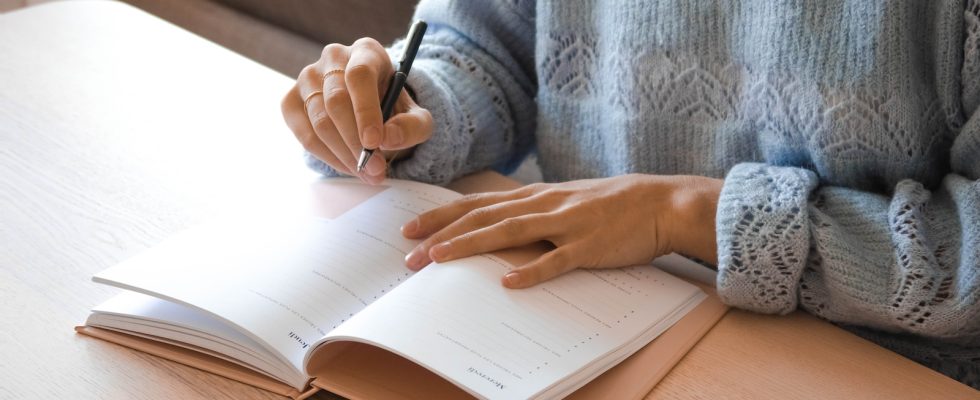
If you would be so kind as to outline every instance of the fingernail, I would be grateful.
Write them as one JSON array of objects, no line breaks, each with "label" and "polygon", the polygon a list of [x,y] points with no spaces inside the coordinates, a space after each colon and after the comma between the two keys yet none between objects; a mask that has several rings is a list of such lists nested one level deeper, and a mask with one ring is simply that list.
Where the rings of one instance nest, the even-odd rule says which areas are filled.
[{"label": "fingernail", "polygon": [[379,128],[371,126],[365,129],[363,133],[363,138],[364,142],[363,145],[367,148],[374,149],[379,146],[380,138],[381,134]]},{"label": "fingernail", "polygon": [[383,147],[388,148],[395,148],[401,146],[404,140],[403,133],[400,128],[396,125],[389,125],[385,130],[384,144]]},{"label": "fingernail", "polygon": [[409,269],[413,271],[418,271],[422,266],[422,262],[423,252],[417,247],[410,252],[405,257],[405,266]]},{"label": "fingernail", "polygon": [[449,241],[447,241],[436,245],[431,248],[429,253],[431,258],[437,261],[442,261],[448,258],[451,252],[451,245]]},{"label": "fingernail", "polygon": [[510,272],[504,276],[504,279],[508,286],[512,287],[517,286],[520,282],[520,277],[519,273],[515,272]]},{"label": "fingernail", "polygon": [[417,218],[410,221],[401,227],[401,232],[402,230],[403,235],[413,235],[418,232],[419,224]]},{"label": "fingernail", "polygon": [[365,167],[368,174],[372,176],[377,176],[384,172],[385,167],[385,163],[380,155],[376,152],[374,156],[369,159],[367,164]]}]

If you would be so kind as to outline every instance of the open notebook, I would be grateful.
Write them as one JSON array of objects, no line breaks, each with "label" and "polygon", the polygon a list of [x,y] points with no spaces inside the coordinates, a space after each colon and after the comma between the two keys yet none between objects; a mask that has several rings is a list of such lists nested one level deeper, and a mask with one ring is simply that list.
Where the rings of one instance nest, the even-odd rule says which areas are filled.
[{"label": "open notebook", "polygon": [[155,354],[296,398],[303,398],[322,388],[353,398],[457,396],[467,394],[482,398],[551,398],[589,394],[588,383],[634,354],[694,309],[682,334],[653,354],[635,359],[629,369],[597,380],[630,397],[643,394],[724,313],[724,307],[698,287],[648,265],[611,270],[578,270],[529,289],[508,290],[498,283],[507,270],[536,256],[542,250],[531,247],[432,265],[414,274],[403,266],[403,257],[417,243],[403,238],[398,227],[421,212],[460,196],[453,191],[424,184],[391,180],[381,187],[340,179],[319,182],[317,190],[327,209],[317,213],[257,212],[244,218],[223,218],[178,234],[157,246],[95,276],[94,281],[126,289],[121,294],[94,308],[85,325],[77,331]]}]

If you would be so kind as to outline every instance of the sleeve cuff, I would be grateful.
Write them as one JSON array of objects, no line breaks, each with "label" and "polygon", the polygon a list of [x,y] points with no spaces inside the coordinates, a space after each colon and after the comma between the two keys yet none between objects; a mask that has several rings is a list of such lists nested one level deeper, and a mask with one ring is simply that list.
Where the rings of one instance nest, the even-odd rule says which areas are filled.
[{"label": "sleeve cuff", "polygon": [[732,168],[725,180],[717,209],[716,226],[719,259],[717,283],[718,294],[725,303],[732,306],[757,312],[785,314],[797,309],[799,281],[808,255],[810,238],[807,202],[810,193],[819,181],[814,173],[803,168],[769,166],[764,164],[744,163]]},{"label": "sleeve cuff", "polygon": [[342,175],[334,169],[322,161],[317,158],[308,151],[304,151],[304,161],[307,166],[312,170],[316,172],[321,174],[326,177],[337,177]]},{"label": "sleeve cuff", "polygon": [[440,185],[449,184],[456,176],[457,172],[463,169],[473,136],[469,132],[473,129],[460,126],[461,119],[454,116],[463,115],[462,106],[449,94],[453,92],[445,85],[443,80],[432,75],[437,73],[426,67],[428,60],[417,60],[408,78],[408,83],[414,90],[417,98],[416,102],[432,114],[434,123],[432,138],[414,147],[412,156],[392,164],[388,177],[412,180]]}]

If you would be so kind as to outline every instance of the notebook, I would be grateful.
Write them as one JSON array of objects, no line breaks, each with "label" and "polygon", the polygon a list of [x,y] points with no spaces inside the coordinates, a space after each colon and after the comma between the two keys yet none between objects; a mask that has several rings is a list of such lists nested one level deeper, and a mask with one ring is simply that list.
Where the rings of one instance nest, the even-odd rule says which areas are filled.
[{"label": "notebook", "polygon": [[401,237],[399,226],[422,212],[462,196],[445,188],[408,181],[389,180],[377,187],[349,179],[328,179],[314,183],[312,207],[273,207],[219,218],[181,233],[136,256],[97,274],[93,281],[122,288],[123,292],[94,308],[79,332],[167,358],[297,399],[306,398],[322,388],[349,398],[426,398],[441,397],[514,398],[601,397],[614,393],[623,398],[642,397],[726,310],[707,286],[692,284],[650,265],[604,270],[577,270],[528,289],[512,290],[499,285],[505,272],[540,255],[545,249],[536,245],[431,265],[414,274],[404,267],[403,257],[418,243]]}]

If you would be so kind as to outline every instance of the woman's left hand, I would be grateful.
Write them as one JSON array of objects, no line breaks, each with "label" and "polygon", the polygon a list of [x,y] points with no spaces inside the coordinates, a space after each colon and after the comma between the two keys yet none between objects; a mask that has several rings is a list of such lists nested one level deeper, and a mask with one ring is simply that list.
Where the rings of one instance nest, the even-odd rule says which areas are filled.
[{"label": "woman's left hand", "polygon": [[576,268],[612,268],[647,263],[659,256],[674,252],[716,263],[715,216],[722,180],[693,176],[663,176],[634,174],[609,178],[574,181],[554,184],[533,184],[512,191],[474,194],[422,214],[402,227],[403,234],[409,238],[420,239],[426,237],[406,258],[406,265],[413,270],[421,269],[433,260],[441,262],[541,241],[551,242],[555,248],[529,263],[515,268],[501,280],[509,288],[529,287]]}]

